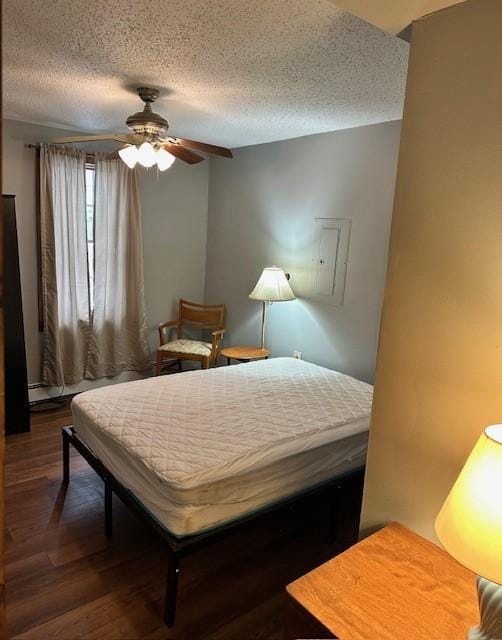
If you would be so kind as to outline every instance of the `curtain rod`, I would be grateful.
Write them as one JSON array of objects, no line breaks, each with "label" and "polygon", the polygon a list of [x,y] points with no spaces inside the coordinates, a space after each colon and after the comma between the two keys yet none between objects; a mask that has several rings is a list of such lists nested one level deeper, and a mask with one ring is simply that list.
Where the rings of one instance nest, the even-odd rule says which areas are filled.
[{"label": "curtain rod", "polygon": [[[41,147],[41,143],[34,144],[30,143],[23,144],[25,148],[36,149],[40,149]],[[65,148],[64,145],[60,145],[56,143],[48,143],[46,144],[51,144],[55,146],[60,146],[61,148]],[[92,152],[87,152],[87,155],[96,155]]]},{"label": "curtain rod", "polygon": [[[38,150],[40,150],[41,145],[39,144],[26,143],[24,146],[26,148]],[[93,160],[95,159],[95,153],[90,152],[86,152],[86,160],[90,159]]]}]

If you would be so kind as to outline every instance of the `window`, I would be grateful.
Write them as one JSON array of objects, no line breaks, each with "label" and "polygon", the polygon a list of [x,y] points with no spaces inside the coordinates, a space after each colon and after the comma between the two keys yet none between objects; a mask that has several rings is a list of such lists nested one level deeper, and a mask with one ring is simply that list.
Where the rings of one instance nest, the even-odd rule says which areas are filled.
[{"label": "window", "polygon": [[87,264],[89,288],[89,305],[92,312],[94,305],[94,231],[95,199],[95,167],[91,164],[87,164],[85,173],[86,189],[86,217],[87,239],[87,253],[88,257]]}]

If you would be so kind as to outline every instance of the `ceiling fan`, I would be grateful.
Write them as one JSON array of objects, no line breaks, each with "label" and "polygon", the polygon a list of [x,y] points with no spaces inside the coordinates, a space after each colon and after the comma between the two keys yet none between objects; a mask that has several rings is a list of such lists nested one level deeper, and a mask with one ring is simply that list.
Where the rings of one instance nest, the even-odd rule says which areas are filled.
[{"label": "ceiling fan", "polygon": [[122,147],[110,153],[107,157],[111,159],[121,158],[131,169],[138,163],[145,167],[151,167],[157,164],[159,170],[163,171],[170,167],[176,158],[180,159],[189,164],[195,164],[205,159],[201,155],[194,153],[192,149],[232,159],[233,155],[229,149],[205,143],[166,135],[170,124],[160,115],[152,111],[151,105],[159,97],[159,90],[146,87],[139,87],[136,92],[145,104],[144,109],[129,116],[126,120],[126,124],[132,132],[131,134],[105,134],[74,136],[59,138],[53,141],[58,144],[108,140],[123,143]]}]

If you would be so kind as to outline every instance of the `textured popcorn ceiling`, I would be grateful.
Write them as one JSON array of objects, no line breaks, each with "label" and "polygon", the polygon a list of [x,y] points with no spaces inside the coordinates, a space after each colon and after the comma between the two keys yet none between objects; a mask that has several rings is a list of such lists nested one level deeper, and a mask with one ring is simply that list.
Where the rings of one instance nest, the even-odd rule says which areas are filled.
[{"label": "textured popcorn ceiling", "polygon": [[397,119],[402,115],[408,48],[406,43],[333,6],[328,0],[3,0],[3,83],[4,117],[88,132],[125,131],[124,119],[142,106],[132,87],[149,84],[164,90],[155,107],[170,121],[173,134],[234,147]]}]

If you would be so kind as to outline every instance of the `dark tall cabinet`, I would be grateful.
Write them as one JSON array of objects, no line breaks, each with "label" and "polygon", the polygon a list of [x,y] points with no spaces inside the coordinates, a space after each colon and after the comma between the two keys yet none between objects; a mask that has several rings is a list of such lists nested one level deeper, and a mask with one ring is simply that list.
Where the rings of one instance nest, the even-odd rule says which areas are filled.
[{"label": "dark tall cabinet", "polygon": [[4,313],[4,356],[5,378],[5,426],[7,435],[23,432],[30,430],[30,420],[24,332],[18,247],[15,202],[15,195],[3,195],[2,219],[3,241],[3,291]]}]

